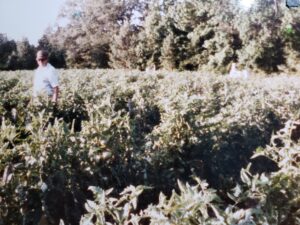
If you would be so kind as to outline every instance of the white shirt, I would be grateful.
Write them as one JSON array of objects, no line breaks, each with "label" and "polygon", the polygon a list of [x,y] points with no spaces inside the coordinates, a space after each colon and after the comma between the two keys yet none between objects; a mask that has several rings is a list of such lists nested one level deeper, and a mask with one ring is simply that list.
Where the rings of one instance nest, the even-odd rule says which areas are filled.
[{"label": "white shirt", "polygon": [[33,96],[35,96],[35,97],[41,94],[47,94],[48,96],[52,96],[53,94],[53,88],[57,87],[59,83],[58,82],[58,75],[56,70],[51,64],[47,63],[48,64],[44,67],[41,67],[41,66],[37,68],[34,75],[33,88]]},{"label": "white shirt", "polygon": [[234,62],[231,67],[230,74],[229,72],[229,77],[234,78],[242,78],[247,79],[249,76],[249,72],[245,69],[241,71],[236,69],[236,65]]}]

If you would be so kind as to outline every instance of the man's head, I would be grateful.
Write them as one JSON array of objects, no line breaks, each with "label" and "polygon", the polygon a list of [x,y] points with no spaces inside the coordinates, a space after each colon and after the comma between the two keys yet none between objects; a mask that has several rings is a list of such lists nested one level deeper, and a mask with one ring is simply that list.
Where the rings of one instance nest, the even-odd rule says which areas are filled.
[{"label": "man's head", "polygon": [[40,50],[37,52],[36,59],[36,60],[39,66],[46,66],[48,62],[48,52],[44,50]]}]

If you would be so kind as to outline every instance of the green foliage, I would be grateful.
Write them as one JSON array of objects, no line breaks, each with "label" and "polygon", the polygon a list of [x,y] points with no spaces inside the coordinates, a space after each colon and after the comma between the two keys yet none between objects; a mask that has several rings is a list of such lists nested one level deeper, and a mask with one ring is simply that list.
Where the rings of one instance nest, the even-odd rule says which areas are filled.
[{"label": "green foliage", "polygon": [[[272,137],[270,146],[268,146],[263,150],[252,156],[257,158],[260,154],[266,156],[278,163],[280,169],[270,174],[263,173],[254,175],[249,172],[249,168],[251,164],[245,169],[241,169],[241,178],[242,184],[237,186],[227,194],[232,201],[231,203],[225,202],[220,198],[215,190],[209,188],[207,183],[195,177],[196,185],[184,184],[178,180],[179,193],[173,192],[169,198],[160,192],[158,203],[149,205],[146,209],[136,214],[130,214],[130,222],[126,216],[125,221],[113,216],[114,215],[128,215],[132,207],[132,197],[127,197],[129,202],[125,204],[123,208],[119,208],[117,206],[111,207],[112,203],[117,202],[123,202],[124,196],[118,200],[114,198],[106,198],[105,192],[100,189],[93,188],[98,194],[95,201],[88,201],[86,205],[88,212],[81,220],[81,224],[122,224],[140,224],[139,221],[148,221],[147,224],[211,224],[299,224],[300,220],[299,211],[299,189],[300,170],[299,157],[299,144],[292,140],[292,135],[297,133],[299,139],[299,122],[288,121],[285,128]],[[135,191],[132,186],[131,189],[134,193],[134,203],[137,197],[141,192],[138,186]],[[112,223],[106,223],[105,219],[112,214]],[[93,222],[91,222],[94,217],[98,218]],[[277,145],[280,141],[280,147]]]},{"label": "green foliage", "polygon": [[9,41],[5,35],[4,34],[0,34],[0,50],[1,54],[0,59],[0,69],[2,70],[6,70],[10,68],[10,64],[12,63],[13,59],[12,54],[16,47],[16,43],[13,41]]},{"label": "green foliage", "polygon": [[65,51],[66,55],[66,62],[68,67],[79,68],[87,68],[105,68],[109,67],[109,56],[111,39],[118,34],[122,26],[127,20],[130,21],[133,16],[133,11],[138,10],[139,4],[139,0],[113,1],[100,0],[102,1],[89,0],[84,2],[75,0],[76,1],[68,1],[61,13],[61,16],[66,18],[71,22],[65,27],[59,27],[56,31],[49,34],[50,43],[54,45],[58,43],[59,48]]},{"label": "green foliage", "polygon": [[[256,1],[250,9],[246,10],[240,7],[240,2],[236,0],[206,1],[189,0],[183,1],[140,1],[136,0],[107,2],[103,1],[98,2],[91,0],[83,2],[70,0],[63,11],[62,16],[68,18],[70,22],[69,26],[57,28],[55,32],[51,32],[47,35],[52,44],[59,44],[61,50],[66,52],[67,63],[69,67],[101,67],[124,68],[145,70],[149,68],[173,70],[189,70],[212,71],[224,74],[228,72],[228,66],[233,61],[238,62],[242,66],[269,73],[276,72],[283,68],[288,70],[288,65],[293,65],[287,58],[292,57],[291,61],[296,60],[295,51],[297,52],[297,34],[299,19],[298,10],[290,11],[286,8],[284,0],[271,1]],[[293,27],[293,31],[284,27],[289,24]]]},{"label": "green foliage", "polygon": [[87,213],[81,219],[80,224],[90,225],[95,224],[121,224],[128,225],[126,224],[138,225],[141,218],[133,213],[137,208],[137,202],[138,198],[143,191],[144,187],[140,186],[135,187],[133,186],[129,186],[120,193],[120,199],[108,197],[108,196],[112,191],[112,189],[105,191],[99,188],[95,187],[88,187],[93,193],[95,197],[95,201],[88,200],[85,206]]},{"label": "green foliage", "polygon": [[[244,220],[270,224],[297,224],[299,169],[297,143],[299,137],[298,128],[292,132],[287,128],[271,138],[273,133],[281,128],[290,118],[299,118],[299,79],[294,77],[258,78],[240,81],[218,76],[188,72],[182,73],[144,72],[125,70],[60,70],[60,97],[57,105],[53,105],[46,99],[40,98],[30,101],[32,71],[2,72],[0,86],[0,175],[0,224],[37,224],[46,218],[50,224],[58,224],[60,220],[67,224],[125,224],[155,224],[161,222],[167,224],[233,224]],[[260,149],[265,154],[250,159],[256,149]],[[250,169],[243,170],[240,177],[241,168],[245,168],[252,162]],[[90,186],[96,187],[94,194],[89,190]],[[291,134],[292,141],[285,136]],[[278,205],[274,199],[280,199]],[[264,183],[267,176],[268,182]]]},{"label": "green foliage", "polygon": [[[278,71],[278,65],[280,65],[285,64],[284,49],[283,43],[281,39],[276,39],[278,40],[268,40],[268,42],[264,45],[267,45],[263,48],[263,52],[256,58],[256,62],[259,68],[261,68],[265,71],[267,72],[271,72]],[[268,61],[268,63],[265,62]]]},{"label": "green foliage", "polygon": [[[66,66],[65,58],[65,54],[63,50],[59,50],[58,45],[59,44],[53,45],[51,44],[48,37],[46,35],[42,35],[44,36],[39,40],[38,44],[37,49],[43,49],[48,51],[49,53],[48,59],[50,64],[54,66],[56,68],[65,68]],[[47,32],[50,33],[51,31]]]},{"label": "green foliage", "polygon": [[184,225],[193,224],[203,224],[208,223],[213,221],[212,217],[216,217],[220,219],[219,211],[217,205],[220,200],[216,193],[216,191],[209,188],[207,183],[196,178],[197,184],[192,186],[188,184],[185,185],[178,181],[179,193],[173,192],[169,200],[165,195],[161,193],[159,197],[159,202],[155,205],[150,205],[144,212],[146,217],[149,217],[150,221],[150,224],[180,224]]},{"label": "green foliage", "polygon": [[31,69],[35,68],[36,63],[35,60],[35,51],[34,46],[30,45],[27,39],[24,39],[21,41],[16,42],[12,40],[8,40],[6,36],[2,34],[0,34],[0,50],[1,54],[0,61],[0,70],[8,70],[27,69]]},{"label": "green foliage", "polygon": [[36,66],[36,62],[35,58],[36,58],[34,46],[30,45],[29,41],[26,39],[21,40],[23,41],[17,42],[16,43],[16,54],[15,52],[17,59],[17,65],[13,65],[12,68],[15,69],[29,69],[31,70],[35,68]]},{"label": "green foliage", "polygon": [[129,21],[125,21],[123,25],[121,26],[119,31],[114,37],[114,42],[110,44],[110,51],[111,51],[109,59],[110,59],[110,66],[113,68],[117,69],[132,68],[136,67],[137,61],[139,60],[134,50],[137,44],[136,38],[135,36],[139,29],[135,26],[130,24]]},{"label": "green foliage", "polygon": [[158,68],[160,67],[159,60],[161,53],[162,42],[167,34],[166,28],[164,23],[165,21],[163,16],[160,12],[160,6],[157,4],[152,4],[149,8],[143,22],[143,28],[138,34],[138,44],[136,47],[136,53],[139,58],[138,63],[140,69],[144,70],[148,67],[153,67]]},{"label": "green foliage", "polygon": [[[41,38],[38,47],[48,48],[50,55],[50,63],[59,68],[97,68],[132,69],[147,70],[151,69],[182,70],[214,72],[225,74],[229,72],[229,66],[233,62],[238,63],[240,67],[244,67],[254,71],[267,73],[294,72],[298,71],[297,61],[299,57],[299,8],[291,9],[286,8],[286,0],[256,0],[249,9],[242,8],[239,0],[202,1],[194,0],[175,1],[135,0],[98,1],[92,0],[81,1],[77,0],[67,0],[59,16],[70,22],[65,26],[49,27]],[[1,70],[31,69],[35,67],[34,54],[34,48],[25,40],[18,42],[8,40],[4,34],[0,36],[0,48],[1,52],[0,65]]]}]

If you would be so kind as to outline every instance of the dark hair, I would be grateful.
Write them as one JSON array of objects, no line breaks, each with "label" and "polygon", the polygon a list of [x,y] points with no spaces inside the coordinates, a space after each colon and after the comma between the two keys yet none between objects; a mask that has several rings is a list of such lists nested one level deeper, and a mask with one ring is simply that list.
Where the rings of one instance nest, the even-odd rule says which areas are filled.
[{"label": "dark hair", "polygon": [[48,59],[48,54],[49,56],[48,51],[44,50],[40,50],[37,52],[37,56],[40,52],[41,57],[45,59]]}]

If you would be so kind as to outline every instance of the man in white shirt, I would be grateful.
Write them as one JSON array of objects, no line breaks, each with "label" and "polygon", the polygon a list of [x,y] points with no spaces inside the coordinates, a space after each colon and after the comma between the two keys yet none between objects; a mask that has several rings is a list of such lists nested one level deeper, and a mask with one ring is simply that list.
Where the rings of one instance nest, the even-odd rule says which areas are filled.
[{"label": "man in white shirt", "polygon": [[34,75],[33,90],[33,96],[36,97],[40,95],[46,95],[50,98],[51,98],[52,102],[56,103],[58,98],[59,89],[58,76],[56,69],[49,63],[48,62],[48,52],[44,50],[38,50],[36,60],[38,64],[38,68],[36,70]]}]

